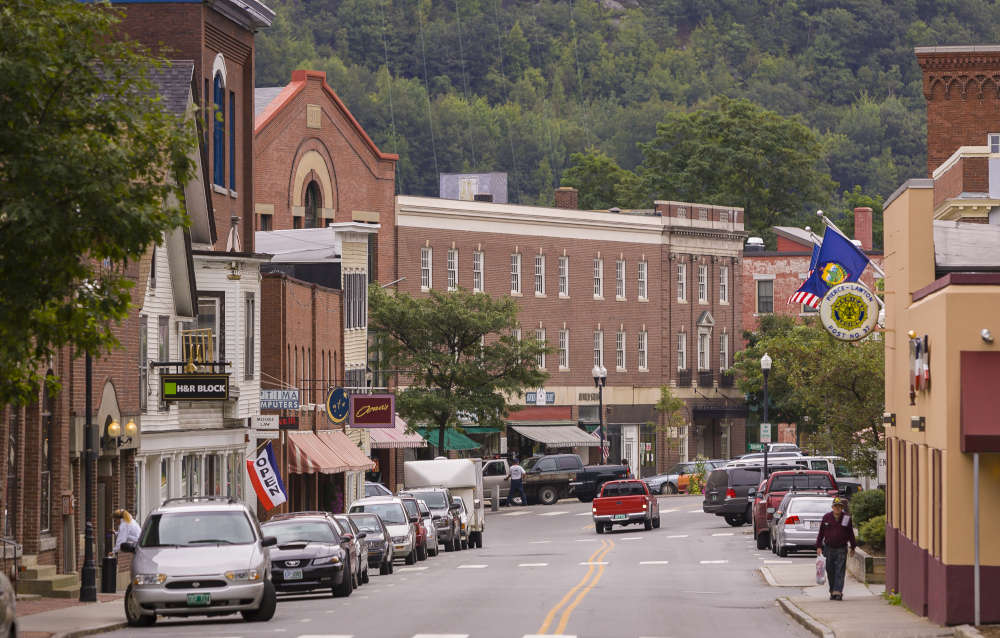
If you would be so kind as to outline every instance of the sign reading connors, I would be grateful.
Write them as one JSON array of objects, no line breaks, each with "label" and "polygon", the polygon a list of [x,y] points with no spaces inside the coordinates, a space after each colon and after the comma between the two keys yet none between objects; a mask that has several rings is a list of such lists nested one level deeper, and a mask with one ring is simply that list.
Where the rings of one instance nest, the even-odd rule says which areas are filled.
[{"label": "sign reading connors", "polygon": [[391,428],[395,426],[394,394],[370,394],[368,395],[350,395],[350,426],[358,428]]},{"label": "sign reading connors", "polygon": [[163,401],[210,401],[227,400],[229,396],[229,374],[161,374],[161,396]]}]

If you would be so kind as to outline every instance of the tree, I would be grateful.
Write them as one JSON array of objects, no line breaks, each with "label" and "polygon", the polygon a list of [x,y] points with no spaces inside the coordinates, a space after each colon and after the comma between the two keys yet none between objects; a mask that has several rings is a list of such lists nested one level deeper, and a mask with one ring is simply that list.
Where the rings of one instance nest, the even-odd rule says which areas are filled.
[{"label": "tree", "polygon": [[[657,430],[662,432],[666,430],[668,438],[684,438],[679,436],[674,437],[670,437],[669,433],[671,429],[683,427],[687,425],[687,413],[686,404],[684,400],[674,396],[668,386],[661,386],[660,391],[660,397],[658,401],[655,405],[656,412],[660,414],[662,418],[662,423],[656,425]],[[668,442],[668,449],[670,445]]]},{"label": "tree", "polygon": [[0,9],[0,181],[0,404],[30,401],[37,393],[47,361],[64,345],[96,355],[118,344],[113,325],[127,315],[130,298],[126,265],[137,260],[167,230],[184,224],[183,187],[194,169],[189,156],[195,138],[178,118],[163,109],[147,73],[160,64],[133,43],[116,40],[114,30],[122,15],[107,4],[96,5],[69,0],[8,0]]},{"label": "tree", "polygon": [[871,337],[858,342],[846,342],[835,339],[821,326],[812,320],[796,323],[788,317],[762,317],[760,331],[746,334],[750,342],[747,348],[737,354],[735,366],[739,373],[739,386],[760,405],[763,379],[759,360],[766,351],[774,362],[768,380],[769,410],[772,420],[802,423],[808,419],[814,444],[825,451],[845,457],[856,470],[873,475],[876,469],[876,451],[884,447],[881,424],[884,405],[884,343],[879,339]]},{"label": "tree", "polygon": [[397,396],[397,409],[409,422],[425,422],[438,427],[438,450],[443,452],[446,429],[456,427],[460,415],[474,418],[480,425],[499,424],[509,411],[508,397],[517,396],[526,388],[540,386],[549,376],[537,367],[536,358],[551,351],[546,345],[533,339],[519,340],[514,332],[518,327],[518,305],[509,297],[493,298],[483,293],[472,293],[463,289],[445,293],[432,290],[428,297],[416,298],[405,293],[393,294],[373,284],[369,292],[370,313],[369,327],[382,335],[386,367],[400,371],[405,376],[401,384],[406,386]]},{"label": "tree", "polygon": [[562,183],[577,188],[579,192],[579,205],[581,209],[590,210],[608,209],[617,206],[621,207],[628,205],[622,198],[621,187],[622,183],[630,183],[629,177],[633,177],[631,172],[619,167],[615,161],[602,151],[591,146],[585,153],[573,153],[570,157],[572,164],[563,174]]},{"label": "tree", "polygon": [[824,151],[818,135],[797,118],[786,118],[743,99],[717,97],[711,108],[671,113],[657,128],[656,138],[641,145],[645,159],[638,172],[642,179],[642,192],[647,198],[668,199],[744,207],[746,228],[753,234],[765,236],[772,225],[825,203],[833,192],[835,185],[821,161]]}]

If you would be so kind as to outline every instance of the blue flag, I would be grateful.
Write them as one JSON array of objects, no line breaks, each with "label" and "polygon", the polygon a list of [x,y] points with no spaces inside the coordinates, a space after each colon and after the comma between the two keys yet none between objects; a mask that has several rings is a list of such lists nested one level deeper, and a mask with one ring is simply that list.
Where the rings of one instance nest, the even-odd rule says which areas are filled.
[{"label": "blue flag", "polygon": [[820,302],[830,288],[841,283],[858,281],[870,259],[855,244],[835,230],[827,226],[821,246],[814,246],[809,277],[789,299],[789,304],[803,304],[817,309]]}]

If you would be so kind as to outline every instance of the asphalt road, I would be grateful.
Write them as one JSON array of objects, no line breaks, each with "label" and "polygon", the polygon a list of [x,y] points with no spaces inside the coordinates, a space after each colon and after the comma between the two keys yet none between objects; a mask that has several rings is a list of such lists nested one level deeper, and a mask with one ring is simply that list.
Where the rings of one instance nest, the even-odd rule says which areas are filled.
[{"label": "asphalt road", "polygon": [[275,617],[268,623],[245,623],[237,616],[208,619],[174,620],[160,618],[154,628],[116,631],[113,636],[148,636],[153,638],[274,636],[295,638],[519,638],[537,635],[561,635],[585,638],[658,638],[706,636],[775,637],[810,635],[780,612],[773,600],[783,592],[768,586],[757,569],[764,560],[777,559],[771,552],[754,550],[748,527],[731,528],[721,518],[701,513],[701,497],[662,497],[661,502],[662,528],[647,531],[635,526],[615,529],[612,534],[596,535],[588,504],[565,500],[553,506],[534,506],[489,513],[483,549],[444,553],[409,568],[397,563],[394,575],[373,577],[347,600],[326,595],[281,597]]}]

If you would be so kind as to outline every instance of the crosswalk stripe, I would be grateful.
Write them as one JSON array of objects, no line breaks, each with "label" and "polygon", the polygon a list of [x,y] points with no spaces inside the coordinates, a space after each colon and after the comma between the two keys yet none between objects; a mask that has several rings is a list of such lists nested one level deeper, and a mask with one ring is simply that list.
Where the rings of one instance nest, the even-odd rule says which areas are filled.
[{"label": "crosswalk stripe", "polygon": [[426,566],[418,566],[414,567],[399,567],[394,571],[403,572],[415,572],[427,570],[429,568]]},{"label": "crosswalk stripe", "polygon": [[686,538],[689,536],[686,534],[681,534],[679,535],[670,535],[666,537],[668,538]]},{"label": "crosswalk stripe", "polygon": [[789,560],[764,560],[764,564],[793,564],[793,561]]},{"label": "crosswalk stripe", "polygon": [[723,533],[713,533],[712,536],[715,537],[731,536],[735,535],[731,532],[725,532]]},{"label": "crosswalk stripe", "polygon": [[548,563],[523,563],[518,565],[518,567],[524,568],[533,567],[544,567],[548,566]]},{"label": "crosswalk stripe", "polygon": [[698,509],[694,510],[689,510],[689,513],[703,513],[703,510],[701,509]]},{"label": "crosswalk stripe", "polygon": [[577,543],[578,542],[594,542],[598,539],[592,538],[578,538],[580,539],[575,539]]},{"label": "crosswalk stripe", "polygon": [[459,569],[481,569],[486,568],[489,566],[486,564],[464,564],[457,567]]},{"label": "crosswalk stripe", "polygon": [[577,513],[576,516],[590,516],[593,514],[589,512],[580,512],[582,513]]},{"label": "crosswalk stripe", "polygon": [[412,638],[468,638],[469,634],[428,634],[423,633],[419,634],[415,634]]},{"label": "crosswalk stripe", "polygon": [[661,514],[666,513],[676,512],[678,510],[674,508],[675,509],[661,509],[660,512]]},{"label": "crosswalk stripe", "polygon": [[503,516],[510,517],[517,516],[521,516],[529,514],[531,514],[531,512],[525,511],[519,511],[515,512],[510,512],[502,514],[500,515]]},{"label": "crosswalk stripe", "polygon": [[538,515],[543,516],[554,516],[561,515],[569,513],[570,512],[564,511],[555,511],[553,512],[545,512]]},{"label": "crosswalk stripe", "polygon": [[624,537],[617,540],[627,541],[638,540],[642,540],[646,537],[639,536],[635,536],[637,537]]},{"label": "crosswalk stripe", "polygon": [[353,635],[341,634],[302,634],[297,637],[300,638],[353,638]]},{"label": "crosswalk stripe", "polygon": [[654,561],[640,561],[639,564],[642,565],[664,565],[669,564],[669,561],[663,560],[658,560]]},{"label": "crosswalk stripe", "polygon": [[550,540],[536,540],[534,541],[530,541],[529,544],[545,544],[553,542]]},{"label": "crosswalk stripe", "polygon": [[703,560],[699,562],[701,563],[699,564],[725,564],[729,562],[728,560]]}]

